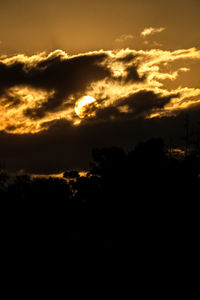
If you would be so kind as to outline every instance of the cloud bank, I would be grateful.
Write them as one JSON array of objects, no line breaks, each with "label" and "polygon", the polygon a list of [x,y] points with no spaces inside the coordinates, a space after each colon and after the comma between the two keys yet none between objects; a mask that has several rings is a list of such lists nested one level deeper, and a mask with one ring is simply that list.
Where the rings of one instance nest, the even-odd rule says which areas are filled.
[{"label": "cloud bank", "polygon": [[[184,66],[184,61],[200,60],[200,51],[195,48],[166,51],[158,49],[144,50],[135,50],[127,49],[108,51],[101,50],[69,56],[65,51],[57,50],[49,54],[41,53],[32,56],[18,55],[11,57],[0,57],[0,131],[16,134],[38,133],[49,129],[52,125],[61,120],[68,122],[72,126],[78,126],[117,119],[131,120],[139,118],[148,119],[174,116],[194,105],[198,106],[200,102],[200,88],[195,88],[178,86],[172,89],[168,88],[167,81],[175,81],[181,72],[187,72],[191,69]],[[87,95],[95,100],[85,105],[80,118],[75,109],[77,101]]]}]

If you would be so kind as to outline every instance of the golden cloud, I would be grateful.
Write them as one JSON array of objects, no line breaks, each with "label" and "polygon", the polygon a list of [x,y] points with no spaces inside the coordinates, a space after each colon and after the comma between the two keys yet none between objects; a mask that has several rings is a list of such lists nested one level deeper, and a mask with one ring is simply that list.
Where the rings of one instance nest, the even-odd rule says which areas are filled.
[{"label": "golden cloud", "polygon": [[122,43],[126,41],[129,41],[135,38],[134,37],[132,34],[123,34],[119,37],[115,39],[117,40],[114,40],[119,43]]},{"label": "golden cloud", "polygon": [[[95,51],[71,56],[59,49],[48,54],[44,52],[32,56],[18,55],[11,57],[0,57],[0,75],[2,79],[0,83],[0,130],[19,134],[40,132],[49,126],[45,125],[60,119],[66,120],[76,125],[89,120],[101,121],[102,116],[124,117],[135,118],[142,115],[144,118],[170,116],[188,108],[192,105],[200,103],[200,89],[196,88],[178,86],[172,89],[169,88],[168,81],[176,81],[182,72],[191,72],[192,68],[188,66],[188,61],[195,60],[200,60],[200,51],[195,48],[166,51],[158,49],[144,50],[138,50],[125,49],[109,51]],[[75,109],[79,99],[83,99],[84,95],[95,99],[95,106],[92,100],[89,104],[81,102],[81,115],[77,114]],[[143,36],[164,30],[164,28],[151,29],[144,31]],[[178,61],[182,63],[181,67],[177,65]]]},{"label": "golden cloud", "polygon": [[149,27],[150,28],[146,28],[141,32],[141,36],[145,38],[145,37],[158,33],[162,32],[167,28],[161,27],[157,28]]}]

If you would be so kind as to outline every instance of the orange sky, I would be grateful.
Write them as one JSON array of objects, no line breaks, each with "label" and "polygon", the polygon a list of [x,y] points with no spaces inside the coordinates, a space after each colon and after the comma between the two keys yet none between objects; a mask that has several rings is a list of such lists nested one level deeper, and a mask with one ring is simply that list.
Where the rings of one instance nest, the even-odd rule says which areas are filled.
[{"label": "orange sky", "polygon": [[[117,0],[103,1],[76,0],[70,1],[58,0],[20,1],[1,1],[0,20],[0,139],[9,138],[35,138],[39,133],[44,134],[44,139],[38,143],[38,147],[43,147],[43,141],[54,138],[53,129],[66,133],[66,140],[70,146],[75,160],[77,150],[86,145],[85,153],[98,144],[119,144],[128,145],[132,136],[126,133],[134,123],[136,127],[151,122],[149,129],[144,125],[145,130],[153,129],[151,135],[156,134],[153,122],[178,119],[181,115],[191,112],[193,121],[200,108],[200,41],[199,37],[200,19],[200,0],[170,0],[166,1],[152,0]],[[0,156],[11,162],[12,156],[7,157],[8,149],[6,144],[11,145],[11,141],[2,144],[6,147],[0,150]],[[123,129],[120,136],[113,136],[111,132],[119,127]],[[171,135],[170,130],[164,123],[163,134]],[[137,137],[146,135],[138,130]],[[111,136],[106,136],[110,129]],[[81,139],[86,135],[86,142]],[[52,166],[51,173],[55,171]],[[101,128],[106,124],[106,128]]]},{"label": "orange sky", "polygon": [[[199,0],[169,0],[165,1],[155,0],[142,0],[138,1],[130,0],[66,0],[20,0],[16,1],[12,0],[8,1],[1,0],[0,19],[0,53],[8,54],[21,53],[32,54],[39,51],[51,51],[58,48],[70,52],[76,53],[90,50],[111,49],[126,46],[137,49],[143,47],[147,47],[139,37],[140,32],[146,27],[165,27],[166,31],[159,36],[155,36],[149,39],[151,43],[156,42],[162,44],[164,48],[169,49],[196,47],[200,45],[199,36],[200,20],[199,16],[200,8],[200,4]],[[123,35],[134,35],[133,40],[129,39],[120,43],[116,41]]]}]

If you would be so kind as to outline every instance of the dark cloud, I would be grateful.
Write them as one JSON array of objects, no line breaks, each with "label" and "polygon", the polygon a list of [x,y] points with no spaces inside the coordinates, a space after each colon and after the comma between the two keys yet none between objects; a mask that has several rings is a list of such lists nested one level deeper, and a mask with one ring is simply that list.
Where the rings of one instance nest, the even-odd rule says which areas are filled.
[{"label": "dark cloud", "polygon": [[138,66],[132,65],[130,67],[129,65],[126,69],[126,72],[127,74],[125,78],[124,79],[125,83],[126,82],[132,81],[130,82],[138,81],[136,82],[140,81],[144,81],[146,78],[146,76],[145,75],[141,76],[139,74],[137,70]]},{"label": "dark cloud", "polygon": [[156,94],[152,91],[141,91],[139,92],[134,94],[122,100],[123,105],[128,105],[130,109],[132,109],[135,116],[139,116],[147,114],[149,114],[155,110],[164,108],[164,106],[170,102],[171,98],[178,97],[178,94],[174,94],[169,96],[162,96],[158,94]]},{"label": "dark cloud", "polygon": [[9,65],[5,64],[0,62],[0,79],[1,77],[0,84],[0,96],[5,93],[8,88],[18,85],[26,84],[27,81],[28,83],[28,74],[24,69],[24,63],[18,62],[14,62],[13,64]]},{"label": "dark cloud", "polygon": [[19,106],[21,104],[21,100],[19,96],[16,95],[14,96],[10,94],[6,91],[4,94],[5,97],[4,98],[0,100],[2,106],[3,103],[3,105],[7,105],[7,108],[10,109],[10,108]]},{"label": "dark cloud", "polygon": [[[91,158],[91,149],[98,147],[108,147],[113,145],[123,147],[127,150],[131,150],[137,142],[145,140],[152,137],[163,137],[168,144],[170,139],[174,141],[174,147],[185,143],[183,139],[185,132],[184,126],[185,118],[185,111],[175,117],[158,119],[158,118],[144,120],[143,118],[131,119],[113,119],[112,122],[108,119],[103,122],[86,122],[81,126],[73,127],[69,122],[62,120],[52,122],[49,129],[37,134],[28,134],[20,135],[14,134],[0,133],[0,160],[6,167],[10,171],[16,171],[23,170],[31,173],[48,174],[64,171],[71,168],[87,168]],[[198,125],[200,108],[188,111],[191,121],[190,123],[192,128]]]},{"label": "dark cloud", "polygon": [[[0,63],[0,76],[1,80],[0,85],[1,107],[3,111],[7,110],[2,122],[6,126],[18,124],[28,120],[29,122],[24,123],[24,132],[38,132],[42,126],[42,122],[50,121],[54,118],[63,118],[64,113],[66,118],[73,123],[76,117],[74,113],[75,102],[81,97],[90,93],[97,100],[95,104],[84,107],[85,113],[84,117],[91,117],[91,111],[97,111],[97,115],[107,114],[122,117],[126,114],[119,107],[127,104],[128,110],[126,116],[130,118],[129,114],[137,116],[143,115],[144,116],[154,110],[162,109],[171,99],[171,92],[167,90],[160,81],[166,78],[175,79],[176,75],[160,70],[159,65],[162,62],[174,61],[188,57],[192,58],[196,57],[200,58],[200,52],[193,48],[191,49],[182,50],[166,53],[162,50],[146,51],[141,52],[134,50],[125,49],[117,52],[103,51],[79,54],[74,56],[69,56],[64,52],[60,50],[56,50],[48,55],[40,54],[31,57],[19,56],[2,59]],[[192,91],[179,89],[181,102],[191,95],[191,91],[197,98],[199,92],[198,89]],[[22,109],[15,113],[10,108],[20,106],[20,99]],[[108,107],[110,105],[116,108],[103,109],[100,113],[97,109],[104,107]],[[129,96],[131,89],[141,91]],[[160,96],[155,93],[160,89]],[[7,121],[12,115],[12,122]],[[145,89],[152,90],[148,92],[142,90]],[[119,100],[123,100],[121,105]],[[106,101],[109,104],[104,105]]]},{"label": "dark cloud", "polygon": [[[163,108],[170,102],[172,98],[178,97],[178,94],[173,94],[169,96],[161,96],[160,94],[156,94],[152,91],[143,90],[137,93],[132,94],[125,98],[122,98],[117,101],[115,106],[106,107],[97,111],[95,118],[97,120],[101,120],[124,119],[130,119],[142,117],[144,118],[154,112],[159,111]],[[119,108],[123,108],[125,106],[127,107],[127,111],[123,112],[124,111]]]},{"label": "dark cloud", "polygon": [[29,109],[24,112],[26,116],[33,118],[42,118],[46,112],[52,112],[59,108],[66,99],[71,95],[77,95],[82,94],[91,83],[105,78],[110,75],[110,71],[107,67],[99,64],[107,57],[104,53],[102,54],[89,54],[68,59],[64,58],[60,55],[54,57],[45,59],[35,65],[27,67],[26,63],[15,62],[9,65],[1,63],[0,66],[0,79],[1,77],[0,88],[1,94],[6,93],[6,89],[16,86],[27,86],[47,90],[55,90],[55,95],[46,100],[40,107]]},{"label": "dark cloud", "polygon": [[138,55],[132,53],[128,53],[128,54],[122,57],[118,58],[117,59],[118,62],[129,63],[136,59],[138,56]]},{"label": "dark cloud", "polygon": [[116,77],[112,77],[113,80],[117,80],[124,84],[136,82],[140,82],[145,81],[146,77],[146,75],[144,75],[140,76],[138,72],[138,65],[137,67],[134,63],[133,65],[127,65],[129,66],[125,67],[124,74],[120,76],[116,79]]},{"label": "dark cloud", "polygon": [[137,54],[129,53],[128,54],[122,57],[116,59],[116,61],[122,63],[125,67],[125,76],[119,77],[119,79],[124,81],[124,83],[133,82],[145,81],[146,77],[145,75],[140,76],[138,72],[139,65],[137,61],[135,60],[139,57]]}]

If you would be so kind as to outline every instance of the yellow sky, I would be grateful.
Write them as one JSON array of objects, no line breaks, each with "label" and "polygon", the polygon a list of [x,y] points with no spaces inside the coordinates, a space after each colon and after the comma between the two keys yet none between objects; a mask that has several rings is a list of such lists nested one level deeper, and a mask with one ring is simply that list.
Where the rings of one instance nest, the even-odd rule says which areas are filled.
[{"label": "yellow sky", "polygon": [[[154,0],[142,0],[138,1],[134,0],[92,0],[70,0],[66,1],[62,0],[22,0],[16,1],[12,0],[8,1],[1,0],[0,19],[0,53],[10,53],[8,54],[21,53],[32,54],[39,51],[51,51],[59,48],[71,53],[93,50],[118,48],[124,45],[136,49],[152,46],[152,43],[162,44],[164,48],[169,49],[187,48],[195,46],[199,46],[199,35],[200,21],[199,17],[200,7],[200,2],[197,0],[170,0],[166,1]],[[158,28],[163,27],[167,29],[161,35],[149,38],[150,45],[146,46],[139,37],[142,30],[149,27]],[[134,39],[128,39],[122,42],[117,42],[122,35],[132,35]]]}]

